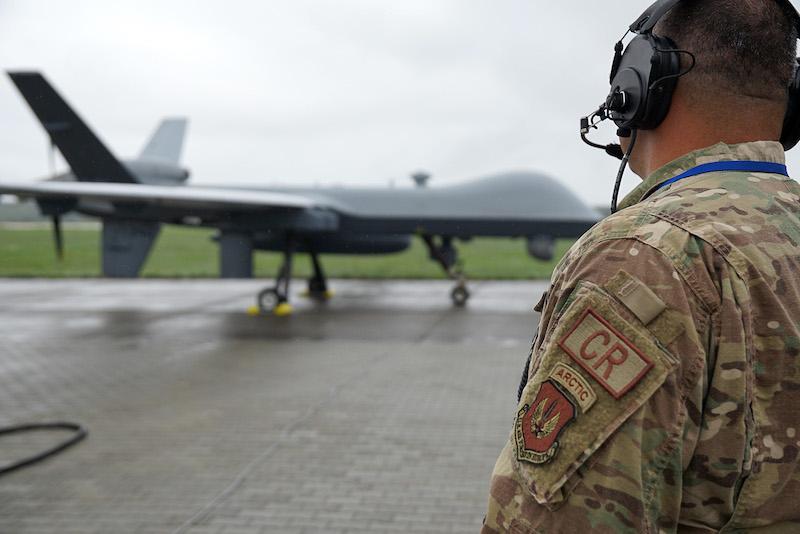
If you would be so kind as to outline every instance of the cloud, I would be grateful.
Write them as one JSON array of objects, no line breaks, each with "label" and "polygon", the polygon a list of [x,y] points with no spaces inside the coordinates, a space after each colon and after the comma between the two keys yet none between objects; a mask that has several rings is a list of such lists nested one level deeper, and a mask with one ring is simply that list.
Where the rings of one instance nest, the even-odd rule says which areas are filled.
[{"label": "cloud", "polygon": [[[405,184],[409,172],[423,167],[434,174],[434,183],[452,183],[507,169],[537,169],[560,180],[593,205],[608,203],[617,162],[582,145],[577,134],[578,118],[597,106],[605,96],[612,46],[639,9],[619,0],[601,3],[572,2],[550,3],[515,0],[409,0],[403,3],[373,0],[322,0],[202,2],[115,1],[83,0],[66,3],[34,0],[0,2],[0,66],[41,69],[120,157],[134,156],[162,115],[186,115],[192,119],[184,158],[196,184],[337,183],[383,185],[392,180]],[[0,176],[14,179],[47,174],[45,136],[8,80],[0,80]],[[629,174],[625,188],[630,189],[639,179]]]}]

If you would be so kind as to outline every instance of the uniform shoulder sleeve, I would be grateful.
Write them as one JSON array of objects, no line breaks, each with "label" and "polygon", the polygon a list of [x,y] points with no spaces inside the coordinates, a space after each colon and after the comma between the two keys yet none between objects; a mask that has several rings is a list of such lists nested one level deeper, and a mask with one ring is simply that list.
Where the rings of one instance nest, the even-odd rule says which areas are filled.
[{"label": "uniform shoulder sleeve", "polygon": [[680,509],[680,475],[685,461],[684,436],[696,434],[696,423],[687,416],[686,397],[694,395],[704,360],[703,332],[707,326],[707,311],[665,254],[635,239],[614,239],[598,243],[563,266],[554,282],[534,353],[528,380],[515,413],[511,436],[495,468],[486,532],[511,530],[514,522],[520,531],[565,532],[583,528],[593,532],[646,532],[650,526],[676,520]]}]

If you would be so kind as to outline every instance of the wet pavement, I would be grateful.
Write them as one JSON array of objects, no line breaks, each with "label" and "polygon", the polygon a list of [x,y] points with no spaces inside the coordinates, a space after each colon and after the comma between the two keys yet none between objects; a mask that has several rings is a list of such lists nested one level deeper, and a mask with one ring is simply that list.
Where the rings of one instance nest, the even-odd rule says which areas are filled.
[{"label": "wet pavement", "polygon": [[[199,533],[314,532],[477,532],[484,511],[489,473],[510,429],[518,380],[538,316],[530,310],[546,287],[542,282],[476,282],[471,285],[473,297],[466,309],[452,309],[449,300],[450,282],[381,282],[334,281],[335,298],[320,305],[294,296],[295,314],[289,317],[249,317],[244,313],[263,281],[222,281],[0,280],[0,425],[70,419],[85,425],[91,433],[85,442],[45,462],[0,478],[0,533],[107,532]],[[67,434],[41,432],[22,436],[0,437],[0,465],[44,448]]]}]

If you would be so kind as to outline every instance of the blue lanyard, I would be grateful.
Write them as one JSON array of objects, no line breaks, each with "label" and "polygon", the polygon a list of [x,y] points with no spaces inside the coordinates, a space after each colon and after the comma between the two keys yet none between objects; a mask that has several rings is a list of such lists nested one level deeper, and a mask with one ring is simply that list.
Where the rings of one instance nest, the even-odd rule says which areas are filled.
[{"label": "blue lanyard", "polygon": [[660,184],[653,192],[654,193],[659,190],[683,179],[702,174],[721,171],[752,172],[778,174],[789,177],[786,165],[772,162],[754,161],[721,161],[702,164],[691,169]]}]

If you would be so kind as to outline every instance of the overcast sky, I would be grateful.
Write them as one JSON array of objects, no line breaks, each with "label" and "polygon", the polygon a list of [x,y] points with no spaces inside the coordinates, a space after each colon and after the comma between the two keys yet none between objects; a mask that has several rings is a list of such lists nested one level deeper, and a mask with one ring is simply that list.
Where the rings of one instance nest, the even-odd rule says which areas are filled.
[{"label": "overcast sky", "polygon": [[[450,184],[505,170],[528,169],[544,172],[562,181],[590,204],[607,204],[618,162],[580,143],[577,121],[605,99],[612,45],[648,3],[617,0],[549,2],[538,0],[306,0],[216,1],[0,0],[0,68],[41,70],[119,158],[135,157],[162,116],[188,116],[191,122],[183,159],[195,184],[312,184],[406,185],[410,172],[422,168],[434,174],[433,184]],[[49,173],[46,135],[6,76],[0,83],[0,179],[39,178]],[[628,173],[624,189],[631,189],[639,179]],[[610,140],[614,130],[610,126],[599,136]],[[789,164],[800,159],[792,153]]]}]

